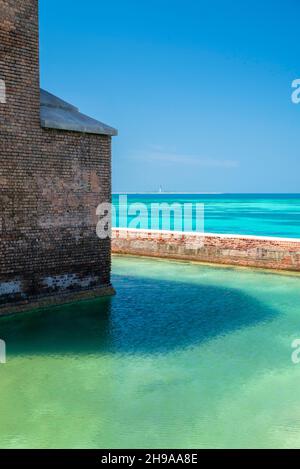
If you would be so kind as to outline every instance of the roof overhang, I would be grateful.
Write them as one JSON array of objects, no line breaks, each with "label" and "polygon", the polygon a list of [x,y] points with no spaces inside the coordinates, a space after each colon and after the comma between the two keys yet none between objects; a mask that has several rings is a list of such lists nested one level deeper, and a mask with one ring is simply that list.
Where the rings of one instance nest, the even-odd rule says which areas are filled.
[{"label": "roof overhang", "polygon": [[41,89],[40,111],[41,117],[41,126],[45,128],[95,134],[115,136],[119,133],[116,129],[83,114],[79,112],[78,108],[66,102],[46,91]]}]

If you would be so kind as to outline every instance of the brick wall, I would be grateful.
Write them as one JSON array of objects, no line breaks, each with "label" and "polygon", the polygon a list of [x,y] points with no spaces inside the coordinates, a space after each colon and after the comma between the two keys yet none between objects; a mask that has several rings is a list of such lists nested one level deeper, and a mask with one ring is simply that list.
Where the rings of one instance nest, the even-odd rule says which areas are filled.
[{"label": "brick wall", "polygon": [[300,240],[231,235],[222,235],[169,232],[151,230],[119,229],[113,229],[112,253],[139,255],[157,257],[189,260],[212,263],[264,268],[269,269],[296,271],[300,272]]},{"label": "brick wall", "polygon": [[40,99],[38,33],[38,0],[0,0],[0,78],[6,84],[6,104],[0,103],[0,312],[14,309],[16,303],[21,302],[17,309],[29,308],[37,300],[54,295],[58,303],[60,294],[66,294],[75,298],[78,292],[95,290],[111,293],[110,282],[110,240],[98,240],[96,233],[96,207],[101,201],[110,201],[111,187],[111,136],[42,129],[40,123]]}]

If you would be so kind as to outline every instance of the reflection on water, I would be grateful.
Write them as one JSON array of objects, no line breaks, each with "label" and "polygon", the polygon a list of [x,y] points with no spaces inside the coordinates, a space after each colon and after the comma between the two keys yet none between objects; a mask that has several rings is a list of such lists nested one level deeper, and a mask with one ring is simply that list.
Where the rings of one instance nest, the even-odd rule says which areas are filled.
[{"label": "reflection on water", "polygon": [[118,288],[118,298],[103,298],[66,306],[35,312],[19,317],[9,318],[1,323],[1,336],[9,346],[9,354],[53,354],[68,353],[72,354],[87,353],[104,354],[102,353],[141,354],[166,353],[177,349],[181,350],[187,347],[200,344],[217,336],[229,333],[236,329],[273,319],[276,315],[276,311],[259,303],[256,299],[239,290],[210,285],[181,283],[164,280],[158,281],[147,277],[137,278],[133,276],[114,275],[114,281]]},{"label": "reflection on water", "polygon": [[0,321],[0,338],[7,341],[7,365],[1,365],[0,434],[2,447],[264,447],[298,446],[300,440],[300,415],[296,390],[300,377],[300,368],[290,363],[291,341],[300,335],[299,308],[299,278],[260,273],[245,270],[207,267],[186,263],[115,257],[113,283],[118,291],[116,296],[5,318]]}]

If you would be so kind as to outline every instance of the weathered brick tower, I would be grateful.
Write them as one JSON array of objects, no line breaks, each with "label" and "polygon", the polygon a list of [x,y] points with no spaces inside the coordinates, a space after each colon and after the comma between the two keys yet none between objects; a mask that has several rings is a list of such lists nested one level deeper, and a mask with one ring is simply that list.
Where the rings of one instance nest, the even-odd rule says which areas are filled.
[{"label": "weathered brick tower", "polygon": [[111,201],[111,137],[117,133],[114,129],[79,113],[78,109],[46,92],[40,90],[39,80],[38,19],[38,0],[0,0],[0,181],[0,314],[32,308],[37,305],[52,303],[60,303],[87,296],[113,293],[110,283],[110,239],[99,240],[96,233],[96,209],[99,203]]}]

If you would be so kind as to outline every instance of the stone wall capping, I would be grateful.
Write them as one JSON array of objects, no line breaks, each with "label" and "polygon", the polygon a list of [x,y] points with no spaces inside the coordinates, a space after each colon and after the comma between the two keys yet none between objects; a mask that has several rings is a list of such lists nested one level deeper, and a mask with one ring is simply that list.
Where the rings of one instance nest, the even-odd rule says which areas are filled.
[{"label": "stone wall capping", "polygon": [[205,263],[217,264],[294,272],[300,272],[300,239],[292,238],[265,237],[261,236],[204,233],[171,231],[165,230],[150,230],[119,228],[113,228],[112,253],[117,254],[132,255],[195,261]]}]

